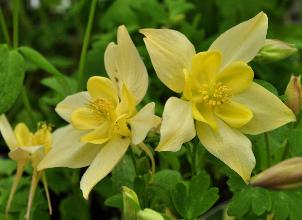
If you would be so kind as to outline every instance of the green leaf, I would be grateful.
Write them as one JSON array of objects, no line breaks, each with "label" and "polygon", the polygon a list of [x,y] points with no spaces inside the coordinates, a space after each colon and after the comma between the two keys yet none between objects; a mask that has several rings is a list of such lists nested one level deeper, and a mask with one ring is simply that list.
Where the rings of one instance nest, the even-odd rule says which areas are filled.
[{"label": "green leaf", "polygon": [[219,198],[218,193],[218,189],[213,187],[214,188],[209,188],[210,184],[210,177],[204,172],[202,172],[196,176],[195,175],[187,186],[183,183],[178,183],[175,188],[172,192],[172,197],[173,203],[176,209],[181,216],[187,219],[193,219],[199,216],[208,210],[217,200]]},{"label": "green leaf", "polygon": [[123,198],[121,193],[119,193],[117,194],[112,196],[106,199],[104,203],[106,206],[122,209],[123,205]]},{"label": "green leaf", "polygon": [[60,204],[60,208],[61,218],[59,219],[66,220],[86,220],[90,219],[89,216],[88,204],[87,201],[85,201],[81,195],[75,195],[73,194],[64,199],[62,201]]},{"label": "green leaf", "polygon": [[13,173],[16,169],[16,162],[12,160],[8,159],[0,159],[0,175],[5,174],[3,175],[8,175],[8,176],[13,174]]},{"label": "green leaf", "polygon": [[24,60],[22,56],[15,50],[9,51],[7,45],[1,45],[0,48],[0,88],[1,86],[0,95],[0,114],[4,113],[11,108],[18,96],[21,90],[23,85],[24,75]]}]

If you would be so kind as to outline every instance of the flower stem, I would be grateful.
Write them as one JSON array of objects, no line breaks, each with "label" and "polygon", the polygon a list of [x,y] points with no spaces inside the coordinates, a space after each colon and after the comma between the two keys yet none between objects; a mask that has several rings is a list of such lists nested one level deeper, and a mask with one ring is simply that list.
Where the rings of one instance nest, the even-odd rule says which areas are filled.
[{"label": "flower stem", "polygon": [[1,28],[3,32],[4,37],[7,44],[10,45],[10,39],[7,26],[3,13],[1,6],[0,9],[0,22]]},{"label": "flower stem", "polygon": [[267,152],[266,150],[267,156],[267,167],[270,167],[271,163],[271,155],[269,138],[268,133],[264,133],[265,144],[266,146]]},{"label": "flower stem", "polygon": [[30,220],[30,213],[33,201],[33,199],[35,195],[36,188],[38,184],[41,173],[34,169],[33,171],[31,184],[28,200],[26,213],[25,218],[26,220]]},{"label": "flower stem", "polygon": [[90,38],[92,26],[93,23],[96,6],[97,0],[92,0],[89,15],[87,26],[85,32],[85,34],[82,47],[80,59],[79,68],[78,78],[79,82],[78,86],[80,91],[82,88],[82,83],[84,72],[84,71],[86,60],[88,45]]},{"label": "flower stem", "polygon": [[46,175],[44,170],[42,177],[42,180],[44,187],[45,192],[48,204],[49,212],[50,215],[52,215],[52,207],[50,197],[48,186]]},{"label": "flower stem", "polygon": [[19,18],[20,4],[20,0],[14,0],[13,3],[13,47],[15,50],[18,46],[18,38],[19,32],[18,34],[19,24]]},{"label": "flower stem", "polygon": [[143,143],[143,142],[139,144],[139,146],[146,154],[149,158],[151,162],[151,173],[152,177],[154,176],[156,168],[155,163],[155,161],[152,153],[148,147]]},{"label": "flower stem", "polygon": [[29,100],[26,90],[25,86],[23,86],[22,93],[22,98],[24,105],[25,108],[28,113],[31,125],[31,129],[32,128],[35,126],[35,122],[34,117],[32,113],[32,110]]}]

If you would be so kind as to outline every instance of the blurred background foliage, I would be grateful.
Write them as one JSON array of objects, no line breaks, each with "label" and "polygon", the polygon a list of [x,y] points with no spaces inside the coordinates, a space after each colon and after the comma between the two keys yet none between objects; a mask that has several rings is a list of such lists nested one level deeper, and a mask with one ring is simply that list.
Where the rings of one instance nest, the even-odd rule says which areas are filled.
[{"label": "blurred background foliage", "polygon": [[[84,72],[86,77],[81,82],[77,81],[80,54],[91,1],[87,0],[21,0],[19,45],[30,47],[38,51],[65,76],[65,86],[60,85],[54,76],[41,69],[30,59],[26,60],[25,88],[29,98],[30,111],[24,107],[21,96],[6,114],[13,124],[23,121],[35,130],[35,122],[43,120],[51,123],[57,128],[65,124],[54,111],[54,106],[67,95],[75,92],[80,86],[85,87],[86,79],[93,75],[106,76],[103,59],[105,49],[108,43],[116,40],[116,30],[119,25],[125,24],[147,67],[150,79],[148,93],[142,105],[155,100],[157,113],[161,115],[164,104],[168,97],[175,95],[158,80],[152,66],[138,29],[146,27],[158,28],[163,27],[175,29],[185,34],[196,47],[197,52],[206,50],[215,38],[230,27],[254,16],[261,11],[267,13],[269,20],[268,38],[276,38],[295,45],[298,49],[302,49],[302,2],[298,0],[251,0],[247,1],[235,0],[98,0]],[[230,179],[229,185],[237,185],[229,190],[226,182],[227,178],[225,174],[233,173],[201,147],[196,152],[198,158],[192,166],[192,157],[188,156],[191,146],[190,144],[177,153],[161,153],[157,155],[157,174],[154,185],[146,189],[144,176],[148,171],[148,159],[139,152],[126,156],[110,177],[106,178],[95,187],[88,202],[83,199],[79,187],[80,170],[62,169],[50,169],[47,173],[54,209],[53,217],[47,215],[47,204],[41,187],[35,198],[32,214],[32,219],[120,219],[120,213],[114,207],[121,207],[120,188],[123,185],[134,188],[144,206],[160,210],[167,206],[174,213],[182,214],[171,200],[169,193],[176,183],[191,178],[191,166],[196,167],[198,174],[206,169],[214,186],[218,188],[220,197],[216,204],[223,206],[225,201],[229,201],[233,193],[243,190],[250,190],[243,187],[238,190],[238,181]],[[257,79],[265,80],[274,86],[279,95],[283,94],[291,74],[299,75],[302,71],[302,55],[301,50],[283,61],[272,63],[251,63]],[[0,152],[0,219],[4,218],[2,212],[5,206],[16,165],[7,158],[8,149],[1,141]],[[23,178],[13,203],[11,219],[22,219],[26,206],[31,170],[27,169],[27,175]],[[285,147],[283,142],[289,128],[284,127],[268,134],[273,147],[271,164],[281,160],[280,153]],[[252,138],[257,161],[256,173],[271,165],[264,155],[264,136],[257,136]],[[239,218],[250,212],[250,219],[262,218],[273,206],[271,200],[264,204],[265,209],[257,209],[240,213],[233,208],[231,212]],[[12,33],[12,1],[0,0],[1,12],[7,24],[9,33]],[[287,156],[302,156],[302,150],[297,147],[300,140],[296,138],[302,132],[297,128],[294,143]],[[150,134],[147,141],[152,147],[156,146],[159,136]],[[0,43],[6,43],[5,36],[1,31]],[[284,219],[290,215],[288,211],[279,218]],[[221,219],[217,216],[204,219]],[[256,192],[251,192],[261,201]],[[191,142],[198,145],[198,140]],[[163,183],[168,180],[170,184]],[[207,178],[208,174],[202,174]]]}]

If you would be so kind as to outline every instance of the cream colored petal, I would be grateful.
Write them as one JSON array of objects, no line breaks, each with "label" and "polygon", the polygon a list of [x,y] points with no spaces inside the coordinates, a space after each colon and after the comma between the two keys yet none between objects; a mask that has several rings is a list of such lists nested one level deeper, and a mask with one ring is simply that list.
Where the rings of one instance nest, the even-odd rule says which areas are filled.
[{"label": "cream colored petal", "polygon": [[130,117],[136,113],[136,104],[135,97],[129,89],[125,84],[123,84],[121,89],[120,102],[117,107],[116,109],[116,113],[118,117],[123,116],[121,115],[126,115],[126,117]]},{"label": "cream colored petal", "polygon": [[192,106],[192,110],[194,119],[200,121],[204,122],[210,125],[213,129],[217,129],[217,125],[216,118],[214,112],[214,110],[210,107],[202,103],[193,103]]},{"label": "cream colored petal", "polygon": [[181,149],[182,144],[191,140],[195,137],[196,133],[195,131],[191,105],[190,102],[184,101],[180,99],[175,97],[170,97],[167,101],[165,105],[163,114],[162,118],[162,122],[160,131],[160,135],[161,135],[159,144],[155,150],[160,151],[177,151]]},{"label": "cream colored petal", "polygon": [[108,175],[121,159],[125,153],[130,143],[130,139],[128,138],[116,137],[102,147],[91,164],[82,177],[80,184],[80,187],[83,193],[84,198],[87,199],[89,194],[93,187],[107,175]]},{"label": "cream colored petal", "polygon": [[245,133],[254,135],[258,134],[275,129],[283,125],[296,120],[294,113],[277,97],[267,90],[261,86],[256,83],[252,83],[252,84],[247,90],[233,98],[236,101],[249,107],[253,113],[253,117],[249,123],[248,123],[239,129]]},{"label": "cream colored petal", "polygon": [[252,119],[253,115],[252,111],[246,106],[237,102],[232,101],[229,103],[225,103],[216,107],[215,110],[215,114],[232,128],[239,128],[246,124]]},{"label": "cream colored petal", "polygon": [[92,98],[93,99],[98,99],[98,98],[102,99],[109,100],[113,101],[115,105],[118,103],[118,93],[117,89],[111,80],[105,77],[95,76],[93,76],[89,78],[87,82],[87,88],[88,92]]},{"label": "cream colored petal", "polygon": [[203,145],[209,152],[222,161],[242,177],[245,182],[249,180],[252,171],[255,165],[255,158],[251,147],[251,143],[249,139],[239,131],[237,129],[233,129],[220,120],[218,120],[218,127],[217,131],[212,130],[208,125],[202,122],[197,122],[196,125],[197,134],[200,140]]},{"label": "cream colored petal", "polygon": [[104,118],[99,116],[95,111],[89,108],[85,107],[80,107],[73,111],[71,115],[71,124],[72,124],[74,128],[86,130],[84,129],[94,129],[101,125],[102,121],[103,123],[105,119]]},{"label": "cream colored petal", "polygon": [[80,107],[86,106],[89,102],[91,98],[88,92],[81,92],[68,96],[56,106],[55,110],[62,118],[68,122],[70,122],[71,113],[76,109]]},{"label": "cream colored petal", "polygon": [[131,39],[125,26],[123,25],[119,27],[117,33],[117,44],[111,43],[107,46],[104,57],[105,61],[105,67],[108,74],[112,81],[117,83],[117,84],[121,90],[123,84],[125,84],[131,92],[135,95],[137,104],[144,98],[148,87],[148,77],[147,70],[136,48]]},{"label": "cream colored petal", "polygon": [[29,152],[25,151],[18,147],[19,148],[16,148],[10,151],[8,155],[11,159],[17,161],[26,163],[27,162],[30,160],[31,156]]},{"label": "cream colored petal", "polygon": [[132,139],[132,143],[134,144],[138,144],[142,142],[148,134],[149,130],[159,125],[160,121],[160,118],[154,114],[155,107],[155,103],[150,103],[146,105],[135,115],[135,116],[128,120],[128,124],[129,123],[131,127]]},{"label": "cream colored petal", "polygon": [[240,61],[236,61],[227,66],[222,72],[218,73],[216,78],[217,82],[220,82],[231,89],[232,94],[237,94],[243,91],[248,88],[251,84],[253,80],[254,76],[254,73],[252,69],[247,63]]},{"label": "cream colored petal", "polygon": [[101,145],[97,145],[81,142],[80,138],[85,132],[74,129],[71,125],[69,125],[58,129],[54,131],[53,136],[53,141],[52,148],[40,163],[38,166],[38,170],[40,170],[55,167],[61,167],[78,168],[88,166],[92,161],[101,147]]},{"label": "cream colored petal", "polygon": [[2,135],[2,136],[10,150],[12,150],[18,146],[17,140],[13,130],[6,117],[3,113],[1,116],[0,114],[0,131]]},{"label": "cream colored petal", "polygon": [[185,77],[184,74],[184,69],[191,70],[191,66],[192,58],[195,53],[195,48],[187,38],[181,33],[177,31],[168,29],[141,29],[140,32],[145,36],[144,40],[154,68],[160,80],[168,87],[172,90],[176,92],[182,92],[184,88]]},{"label": "cream colored petal", "polygon": [[261,12],[252,18],[233,27],[222,34],[213,42],[209,49],[210,50],[220,50],[222,53],[222,64],[221,68],[225,67],[229,64],[235,61],[241,61],[248,62],[252,60],[256,55],[263,45],[265,41],[267,32],[268,24],[268,19],[266,13]]}]

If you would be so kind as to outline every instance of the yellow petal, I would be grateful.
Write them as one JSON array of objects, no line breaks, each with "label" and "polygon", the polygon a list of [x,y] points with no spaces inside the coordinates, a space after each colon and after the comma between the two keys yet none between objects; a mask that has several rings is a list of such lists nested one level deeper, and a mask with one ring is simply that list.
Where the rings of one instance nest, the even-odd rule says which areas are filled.
[{"label": "yellow petal", "polygon": [[86,142],[94,144],[102,144],[106,142],[110,139],[111,135],[110,130],[111,132],[111,123],[106,121],[100,126],[87,134],[82,136],[81,139],[82,142]]},{"label": "yellow petal", "polygon": [[86,143],[81,142],[80,138],[85,132],[74,129],[71,125],[69,125],[58,129],[54,131],[53,136],[53,147],[38,165],[38,170],[40,170],[55,167],[61,167],[78,168],[87,166],[90,164],[101,147],[101,145],[97,145]]},{"label": "yellow petal", "polygon": [[72,124],[74,128],[85,130],[86,129],[94,129],[101,125],[101,123],[103,123],[105,119],[101,117],[95,112],[91,109],[86,107],[81,107],[72,112],[71,117],[71,124]]},{"label": "yellow petal", "polygon": [[201,103],[193,103],[192,108],[193,116],[195,120],[201,121],[208,124],[209,125],[214,129],[218,128],[217,127],[217,124],[214,113],[213,109],[210,107]]},{"label": "yellow petal", "polygon": [[2,135],[2,136],[10,150],[12,150],[18,146],[18,145],[14,132],[5,115],[3,114],[1,115],[0,116],[0,131]]},{"label": "yellow petal", "polygon": [[252,119],[253,115],[252,111],[246,106],[242,104],[235,102],[231,102],[229,103],[225,103],[216,107],[215,110],[215,114],[232,128],[239,128],[246,124]]},{"label": "yellow petal", "polygon": [[216,78],[217,82],[220,82],[232,89],[232,94],[237,94],[247,89],[251,84],[254,77],[254,73],[251,67],[244,62],[240,61],[237,61],[232,63],[225,68],[224,68],[222,72],[218,73]]},{"label": "yellow petal", "polygon": [[181,149],[182,144],[191,140],[195,137],[196,133],[195,131],[191,105],[190,102],[184,101],[180,99],[175,97],[170,97],[167,101],[165,105],[163,114],[162,118],[162,122],[160,131],[160,135],[161,135],[159,144],[155,150],[160,151],[177,151]]},{"label": "yellow petal", "polygon": [[62,118],[68,122],[70,122],[70,118],[73,111],[78,108],[81,107],[82,107],[88,104],[91,98],[88,92],[81,92],[68,96],[56,106],[55,110]]},{"label": "yellow petal", "polygon": [[220,120],[218,120],[218,128],[216,132],[206,124],[202,122],[197,122],[196,125],[197,134],[200,140],[203,145],[209,152],[222,161],[242,177],[244,181],[248,181],[250,177],[252,171],[255,165],[255,158],[252,151],[251,144],[250,140],[237,129],[233,129]]},{"label": "yellow petal", "polygon": [[126,27],[122,25],[123,26],[119,26],[117,34],[117,44],[111,43],[107,46],[104,57],[105,61],[105,67],[110,79],[118,85],[121,90],[123,84],[125,84],[130,91],[134,94],[136,98],[136,102],[139,103],[144,97],[146,93],[148,85],[148,76],[146,68],[140,56],[127,31]]},{"label": "yellow petal", "polygon": [[117,107],[116,112],[118,116],[118,117],[122,115],[126,115],[126,117],[130,117],[136,113],[136,104],[135,97],[127,87],[125,84],[123,84],[121,92],[121,100]]},{"label": "yellow petal", "polygon": [[235,101],[243,104],[247,106],[253,113],[253,117],[249,123],[248,123],[239,129],[245,133],[254,135],[258,134],[275,129],[283,125],[296,120],[294,113],[277,97],[273,94],[261,86],[256,83],[252,83],[250,87],[244,92],[239,94],[233,98]]},{"label": "yellow petal", "polygon": [[233,27],[222,34],[213,42],[209,49],[210,50],[220,50],[222,53],[222,64],[221,68],[225,67],[229,64],[235,61],[240,61],[249,62],[254,58],[265,42],[268,24],[268,19],[265,13],[261,12],[252,18]]},{"label": "yellow petal", "polygon": [[148,133],[150,129],[155,127],[160,124],[160,119],[158,116],[154,115],[155,103],[150,103],[146,105],[135,115],[135,116],[128,120],[128,124],[129,123],[131,127],[132,139],[132,143],[134,144],[138,144],[142,142],[144,140]]},{"label": "yellow petal", "polygon": [[207,83],[207,84],[211,82],[214,78],[220,67],[221,61],[221,53],[218,51],[208,51],[206,52],[200,52],[193,56],[192,61],[192,68],[191,73],[193,78],[192,79],[200,84]]},{"label": "yellow petal", "polygon": [[98,153],[93,161],[82,177],[80,184],[80,187],[83,193],[84,198],[87,199],[90,192],[92,188],[108,174],[110,173],[124,155],[130,143],[130,139],[126,138],[116,137],[106,144],[102,148]]},{"label": "yellow petal", "polygon": [[183,34],[177,31],[168,29],[141,29],[140,32],[145,36],[144,40],[150,57],[154,68],[160,80],[168,87],[172,90],[176,92],[182,92],[184,88],[184,83],[185,79],[184,74],[184,69],[189,70],[191,69],[191,60],[195,52],[194,46],[191,43]]},{"label": "yellow petal", "polygon": [[17,141],[20,146],[32,146],[32,142],[33,136],[31,132],[29,130],[27,126],[23,123],[19,123],[15,128],[15,130],[14,130]]},{"label": "yellow petal", "polygon": [[90,77],[87,82],[87,88],[88,92],[93,99],[102,98],[100,99],[111,100],[116,105],[118,102],[118,93],[117,89],[111,80],[105,77],[95,76],[91,77]]}]

